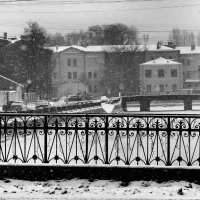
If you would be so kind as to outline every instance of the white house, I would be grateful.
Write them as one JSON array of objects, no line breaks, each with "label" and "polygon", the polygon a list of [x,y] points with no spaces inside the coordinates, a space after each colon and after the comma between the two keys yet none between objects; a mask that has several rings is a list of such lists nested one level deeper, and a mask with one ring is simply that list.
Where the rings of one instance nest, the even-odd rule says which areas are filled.
[{"label": "white house", "polygon": [[182,93],[183,85],[183,75],[182,68],[183,68],[182,64],[169,59],[164,59],[166,58],[159,57],[159,58],[140,64],[140,94],[170,94],[180,94]]}]

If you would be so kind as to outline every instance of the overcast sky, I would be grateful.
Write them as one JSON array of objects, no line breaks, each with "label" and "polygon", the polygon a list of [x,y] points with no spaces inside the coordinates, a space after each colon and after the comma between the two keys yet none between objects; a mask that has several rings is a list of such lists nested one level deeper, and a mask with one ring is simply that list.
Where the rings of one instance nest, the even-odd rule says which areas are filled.
[{"label": "overcast sky", "polygon": [[181,29],[186,29],[195,31],[195,33],[200,32],[200,0],[0,0],[0,35],[3,35],[3,32],[8,32],[8,36],[19,36],[22,34],[27,21],[36,21],[50,33],[54,33],[59,32],[63,34],[72,31],[77,31],[81,29],[86,30],[88,26],[100,24],[121,23],[136,26],[140,32],[140,37],[142,38],[144,34],[149,34],[151,43],[160,40],[168,40],[168,31],[174,27],[178,27]]}]

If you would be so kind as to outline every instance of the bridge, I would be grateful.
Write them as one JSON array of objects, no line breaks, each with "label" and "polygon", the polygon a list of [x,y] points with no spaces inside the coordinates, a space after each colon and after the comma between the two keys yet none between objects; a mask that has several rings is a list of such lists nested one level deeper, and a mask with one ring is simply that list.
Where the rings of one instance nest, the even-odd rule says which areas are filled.
[{"label": "bridge", "polygon": [[134,96],[123,96],[122,99],[122,103],[121,103],[123,111],[127,112],[127,103],[130,102],[136,101],[140,103],[140,111],[150,111],[150,104],[152,101],[156,101],[156,100],[160,101],[175,100],[179,100],[183,101],[184,105],[184,110],[192,110],[192,101],[195,100],[200,100],[200,95],[138,95]]}]

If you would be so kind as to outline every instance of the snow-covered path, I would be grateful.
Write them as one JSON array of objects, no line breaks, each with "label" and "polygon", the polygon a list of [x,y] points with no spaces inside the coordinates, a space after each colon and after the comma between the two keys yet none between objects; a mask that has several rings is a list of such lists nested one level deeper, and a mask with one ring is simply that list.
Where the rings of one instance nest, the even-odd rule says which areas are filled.
[{"label": "snow-covered path", "polygon": [[62,180],[42,182],[36,182],[17,180],[8,179],[4,180],[0,180],[0,195],[1,199],[68,199],[72,200],[95,199],[133,199],[200,199],[200,185],[195,184],[182,181],[180,182],[171,182],[161,183],[141,181],[127,183],[115,181],[103,180],[82,180],[78,179],[66,180]]}]

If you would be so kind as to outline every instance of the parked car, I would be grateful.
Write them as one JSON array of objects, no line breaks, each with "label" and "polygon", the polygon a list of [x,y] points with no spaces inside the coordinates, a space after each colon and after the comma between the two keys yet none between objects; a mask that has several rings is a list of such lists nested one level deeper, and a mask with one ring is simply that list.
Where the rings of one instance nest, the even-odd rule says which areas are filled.
[{"label": "parked car", "polygon": [[2,108],[4,112],[18,112],[26,110],[26,106],[23,101],[15,101],[17,102],[13,101],[9,101],[5,106],[4,104]]},{"label": "parked car", "polygon": [[69,95],[71,96],[67,96],[64,101],[65,101],[67,105],[73,105],[83,100],[82,99],[80,96],[76,95]]},{"label": "parked car", "polygon": [[65,99],[61,98],[62,99],[52,99],[52,101],[50,101],[51,107],[61,107],[66,106],[66,104]]},{"label": "parked car", "polygon": [[36,109],[45,108],[50,108],[51,106],[50,102],[46,100],[38,100],[36,103],[36,107],[35,105]]}]

